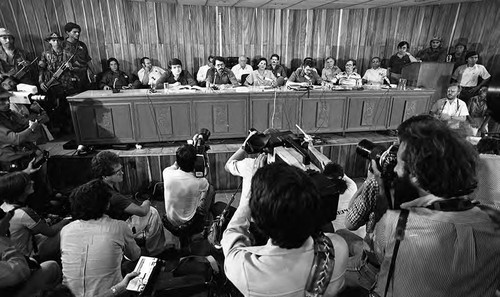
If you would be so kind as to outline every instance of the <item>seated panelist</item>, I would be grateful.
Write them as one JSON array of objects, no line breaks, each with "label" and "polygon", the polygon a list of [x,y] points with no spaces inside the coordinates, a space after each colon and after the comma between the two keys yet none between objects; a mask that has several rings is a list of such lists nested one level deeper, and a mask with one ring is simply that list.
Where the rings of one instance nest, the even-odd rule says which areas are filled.
[{"label": "seated panelist", "polygon": [[387,77],[387,69],[382,68],[380,67],[381,61],[379,57],[373,57],[371,61],[372,68],[368,69],[365,73],[362,79],[364,84],[373,85],[382,85]]},{"label": "seated panelist", "polygon": [[239,63],[231,68],[231,70],[234,74],[238,82],[238,83],[243,84],[245,83],[245,79],[242,80],[242,78],[245,78],[244,75],[249,75],[254,71],[252,67],[251,66],[247,64],[247,57],[245,56],[240,56],[239,59]]},{"label": "seated panelist", "polygon": [[348,59],[345,65],[345,71],[340,73],[336,76],[339,85],[354,86],[356,85],[357,81],[361,79],[361,77],[356,71],[356,61],[353,59]]},{"label": "seated panelist", "polygon": [[309,85],[317,85],[321,84],[322,80],[313,66],[313,62],[312,59],[307,59],[307,57],[304,61],[303,65],[293,72],[286,84],[289,86],[300,85],[306,86]]},{"label": "seated panelist", "polygon": [[156,85],[157,81],[165,72],[166,71],[162,68],[157,66],[153,66],[152,63],[151,59],[147,57],[144,57],[140,60],[142,67],[138,72],[138,78],[141,83],[142,87],[150,86],[153,85],[151,84]]},{"label": "seated panelist", "polygon": [[198,83],[201,87],[205,87],[206,85],[206,77],[209,69],[213,68],[215,59],[214,58],[211,54],[207,59],[207,64],[200,67],[196,75],[196,78]]},{"label": "seated panelist", "polygon": [[277,78],[277,82],[278,86],[282,86],[286,82],[287,78],[288,80],[286,68],[280,64],[280,58],[278,54],[272,54],[271,57],[270,61],[270,65],[268,66],[268,70],[271,70],[276,78]]},{"label": "seated panelist", "polygon": [[215,68],[209,69],[207,74],[206,83],[209,87],[217,86],[224,87],[238,86],[237,80],[233,72],[229,69],[225,67],[225,58],[218,56],[215,59]]},{"label": "seated panelist", "polygon": [[108,70],[104,72],[104,73],[100,82],[100,88],[105,90],[116,89],[127,89],[132,88],[133,79],[128,75],[124,72],[119,69],[119,64],[116,58],[109,58],[107,61]]},{"label": "seated panelist", "polygon": [[336,60],[332,57],[327,57],[325,60],[325,66],[322,71],[322,75],[321,77],[324,82],[332,82],[336,79],[336,75],[341,72],[340,68],[336,66]]},{"label": "seated panelist", "polygon": [[175,58],[169,62],[169,70],[162,75],[157,82],[159,88],[162,88],[162,83],[168,83],[172,86],[176,86],[185,85],[195,86],[196,82],[191,74],[186,70],[182,69],[182,63],[179,59]]},{"label": "seated panelist", "polygon": [[271,70],[267,70],[267,59],[265,58],[261,58],[258,65],[258,69],[254,71],[253,70],[247,78],[246,77],[245,85],[262,86],[276,86],[276,78],[272,72]]}]

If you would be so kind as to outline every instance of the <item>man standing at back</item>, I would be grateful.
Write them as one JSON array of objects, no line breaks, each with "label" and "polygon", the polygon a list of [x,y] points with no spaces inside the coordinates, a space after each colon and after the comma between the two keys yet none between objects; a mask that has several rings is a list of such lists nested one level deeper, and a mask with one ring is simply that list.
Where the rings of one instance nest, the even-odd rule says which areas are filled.
[{"label": "man standing at back", "polygon": [[91,57],[89,56],[88,49],[85,43],[79,40],[81,32],[81,27],[75,23],[69,22],[63,27],[68,37],[64,40],[63,45],[63,50],[67,52],[71,55],[76,54],[71,61],[72,69],[71,71],[78,77],[79,83],[79,91],[87,90],[90,85],[89,74],[89,67],[88,63],[91,61]]},{"label": "man standing at back", "polygon": [[485,206],[476,207],[468,198],[477,185],[476,169],[477,165],[477,154],[473,146],[441,122],[427,115],[410,118],[398,127],[400,145],[397,155],[397,164],[394,170],[398,177],[396,183],[403,185],[405,190],[412,188],[418,193],[418,198],[398,197],[395,192],[395,199],[401,203],[400,210],[388,210],[375,227],[375,250],[381,262],[375,292],[380,296],[403,296],[409,297],[432,296],[453,296],[457,297],[494,296],[496,289],[500,287],[500,234],[499,225],[500,213]]},{"label": "man standing at back", "polygon": [[416,58],[421,60],[423,62],[445,62],[447,53],[446,51],[447,50],[442,47],[442,41],[440,37],[433,37],[430,42],[430,47],[426,48],[422,50],[417,53]]}]

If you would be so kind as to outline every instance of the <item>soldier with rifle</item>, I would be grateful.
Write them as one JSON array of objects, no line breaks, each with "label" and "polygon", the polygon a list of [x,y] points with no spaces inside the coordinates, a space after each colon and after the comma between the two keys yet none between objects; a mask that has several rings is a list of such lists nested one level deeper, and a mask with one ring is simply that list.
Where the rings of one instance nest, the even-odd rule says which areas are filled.
[{"label": "soldier with rifle", "polygon": [[33,84],[33,82],[30,73],[31,64],[28,60],[24,51],[15,47],[15,38],[9,30],[5,28],[0,28],[0,81],[2,81],[2,85],[8,90],[14,90],[17,83],[21,82],[29,84]]},{"label": "soldier with rifle", "polygon": [[63,49],[62,44],[63,38],[57,32],[52,32],[44,39],[51,45],[51,49],[43,52],[38,64],[40,68],[39,77],[39,83],[42,90],[46,93],[47,97],[44,108],[48,111],[53,127],[57,127],[61,130],[71,130],[71,125],[69,107],[66,97],[79,92],[78,76],[72,71],[73,67],[72,62],[75,55]]}]

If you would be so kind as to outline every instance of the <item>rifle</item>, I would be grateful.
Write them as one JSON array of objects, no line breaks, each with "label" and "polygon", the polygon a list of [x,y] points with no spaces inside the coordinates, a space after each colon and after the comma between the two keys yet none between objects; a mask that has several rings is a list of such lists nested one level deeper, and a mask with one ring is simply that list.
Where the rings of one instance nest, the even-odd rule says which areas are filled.
[{"label": "rifle", "polygon": [[40,57],[36,57],[35,59],[28,64],[24,66],[19,70],[12,76],[14,79],[19,80],[26,74],[29,69],[39,58]]},{"label": "rifle", "polygon": [[47,92],[48,90],[54,83],[62,74],[68,68],[67,64],[74,58],[77,53],[77,51],[75,51],[75,53],[59,67],[49,80],[45,83],[41,83],[40,87],[41,87],[44,92]]}]

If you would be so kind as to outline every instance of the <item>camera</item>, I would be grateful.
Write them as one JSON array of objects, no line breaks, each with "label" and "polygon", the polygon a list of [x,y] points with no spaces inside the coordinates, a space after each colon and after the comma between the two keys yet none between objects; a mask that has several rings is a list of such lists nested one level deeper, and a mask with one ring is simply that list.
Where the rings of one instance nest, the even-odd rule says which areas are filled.
[{"label": "camera", "polygon": [[210,149],[210,146],[206,144],[211,134],[209,130],[205,128],[201,128],[199,133],[194,135],[193,140],[193,145],[196,150],[195,171],[195,176],[199,178],[207,176],[208,174],[209,167],[207,151]]},{"label": "camera", "polygon": [[357,145],[356,149],[356,153],[362,157],[369,160],[375,160],[377,165],[377,169],[381,172],[381,176],[385,182],[390,182],[395,179],[396,175],[394,169],[397,163],[397,153],[399,146],[395,145],[392,145],[388,148],[381,145],[378,145],[366,139],[362,139]]},{"label": "camera", "polygon": [[33,168],[38,168],[44,164],[49,158],[49,152],[45,150],[44,150],[41,155],[36,158],[33,164]]}]

